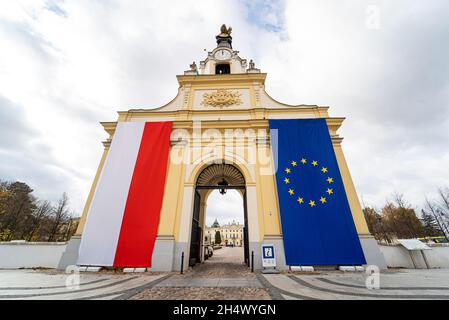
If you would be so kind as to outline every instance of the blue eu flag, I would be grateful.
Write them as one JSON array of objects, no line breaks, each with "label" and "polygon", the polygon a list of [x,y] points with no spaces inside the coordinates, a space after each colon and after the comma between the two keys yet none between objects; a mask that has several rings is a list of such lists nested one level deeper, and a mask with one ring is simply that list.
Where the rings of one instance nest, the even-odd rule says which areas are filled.
[{"label": "blue eu flag", "polygon": [[366,263],[355,227],[325,119],[291,119],[287,120],[269,120],[273,151],[277,167],[276,178],[286,259],[287,265],[357,265]]}]

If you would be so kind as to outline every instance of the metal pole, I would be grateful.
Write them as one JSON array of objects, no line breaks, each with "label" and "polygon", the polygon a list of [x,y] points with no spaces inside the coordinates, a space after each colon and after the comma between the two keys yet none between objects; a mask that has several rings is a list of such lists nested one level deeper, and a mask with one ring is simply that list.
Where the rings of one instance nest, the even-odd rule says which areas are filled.
[{"label": "metal pole", "polygon": [[254,251],[252,251],[251,254],[251,272],[254,272]]},{"label": "metal pole", "polygon": [[183,274],[184,259],[184,252],[182,252],[181,259],[181,269],[180,273]]}]

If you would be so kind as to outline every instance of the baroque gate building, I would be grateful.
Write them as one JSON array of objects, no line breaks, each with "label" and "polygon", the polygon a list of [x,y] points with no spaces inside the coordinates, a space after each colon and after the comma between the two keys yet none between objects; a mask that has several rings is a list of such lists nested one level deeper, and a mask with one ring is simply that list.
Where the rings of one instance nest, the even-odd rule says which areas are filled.
[{"label": "baroque gate building", "polygon": [[[208,196],[214,189],[237,189],[243,197],[245,220],[244,234],[245,260],[248,264],[250,253],[254,252],[254,269],[262,269],[261,245],[266,243],[275,245],[277,268],[288,269],[284,246],[283,232],[276,176],[276,166],[269,121],[275,119],[324,119],[328,129],[350,210],[350,214],[367,264],[374,264],[384,268],[385,262],[373,237],[369,232],[341,145],[343,139],[337,132],[345,118],[329,116],[328,107],[313,105],[288,105],[274,100],[265,91],[266,74],[257,69],[252,61],[241,58],[238,51],[233,50],[230,30],[222,27],[221,33],[216,37],[217,45],[198,66],[194,63],[181,75],[177,76],[179,87],[177,96],[166,105],[153,109],[135,109],[119,112],[117,121],[101,123],[110,137],[103,142],[104,151],[87,200],[77,232],[70,242],[60,264],[61,268],[69,264],[114,266],[80,257],[84,251],[93,250],[91,255],[102,255],[105,248],[99,243],[119,242],[119,235],[109,239],[108,223],[93,217],[98,213],[107,222],[115,209],[106,212],[94,203],[100,202],[99,192],[121,182],[107,183],[105,170],[114,147],[118,126],[136,123],[168,122],[172,124],[160,211],[152,250],[150,271],[180,271],[182,256],[184,267],[202,261],[202,233],[205,228],[205,211]],[[120,157],[127,157],[127,144],[126,138]],[[94,245],[86,238],[99,236]],[[124,168],[117,168],[112,177],[119,175]],[[123,233],[123,225],[112,227]],[[117,197],[111,196],[107,202],[114,202]]]}]

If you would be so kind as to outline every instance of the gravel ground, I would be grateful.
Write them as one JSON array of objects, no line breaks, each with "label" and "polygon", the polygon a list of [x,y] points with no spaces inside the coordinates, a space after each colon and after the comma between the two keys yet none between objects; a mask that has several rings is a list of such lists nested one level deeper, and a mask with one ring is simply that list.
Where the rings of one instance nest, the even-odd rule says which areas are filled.
[{"label": "gravel ground", "polygon": [[132,300],[208,300],[271,300],[271,299],[266,289],[254,288],[220,288],[198,287],[154,287],[133,297]]}]

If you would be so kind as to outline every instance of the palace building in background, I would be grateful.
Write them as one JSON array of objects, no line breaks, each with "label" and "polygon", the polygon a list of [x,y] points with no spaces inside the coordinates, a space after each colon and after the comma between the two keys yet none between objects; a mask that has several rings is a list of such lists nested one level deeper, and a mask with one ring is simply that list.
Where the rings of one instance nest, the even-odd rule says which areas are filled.
[{"label": "palace building in background", "polygon": [[[243,235],[244,229],[243,225],[237,222],[233,221],[224,225],[220,225],[217,219],[216,219],[213,224],[209,227],[206,226],[205,231],[205,236],[204,243],[209,244],[214,244],[228,246],[243,246]],[[215,238],[216,240],[216,233],[218,232],[220,233],[221,243],[216,243]]]},{"label": "palace building in background", "polygon": [[[78,229],[60,263],[61,268],[71,264],[112,267],[145,267],[153,271],[180,271],[182,255],[186,266],[201,263],[205,234],[210,231],[205,224],[205,205],[212,190],[236,189],[243,198],[244,224],[236,228],[244,247],[243,261],[249,265],[251,252],[254,252],[254,269],[262,269],[261,244],[275,245],[277,268],[283,270],[292,265],[343,265],[374,264],[384,268],[385,262],[376,241],[369,232],[355,188],[342,149],[342,137],[337,133],[345,118],[329,116],[329,107],[313,105],[288,105],[275,100],[265,92],[266,74],[256,67],[253,61],[242,58],[232,45],[231,29],[223,26],[216,38],[217,46],[202,60],[177,77],[179,88],[175,98],[164,106],[119,111],[116,121],[100,122],[110,137],[103,142],[104,152],[90,190]],[[232,241],[233,237],[226,239],[222,233],[222,241]]]}]

